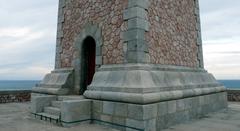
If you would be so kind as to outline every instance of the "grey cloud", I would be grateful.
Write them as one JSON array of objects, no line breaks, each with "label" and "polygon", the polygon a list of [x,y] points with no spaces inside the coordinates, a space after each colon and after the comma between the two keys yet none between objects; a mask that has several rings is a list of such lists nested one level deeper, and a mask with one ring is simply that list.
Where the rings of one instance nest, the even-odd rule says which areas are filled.
[{"label": "grey cloud", "polygon": [[56,19],[57,7],[57,0],[8,0],[1,0],[0,7],[0,16],[5,19],[1,19],[0,26],[0,27],[4,27],[11,26],[9,27],[20,26],[30,26],[28,25],[36,26],[40,28],[44,28],[45,25],[47,29],[48,28],[56,28],[56,24],[57,18]]},{"label": "grey cloud", "polygon": [[201,11],[202,13],[206,13],[220,10],[228,8],[239,8],[240,2],[239,0],[198,0],[201,2],[199,2],[201,6]]},{"label": "grey cloud", "polygon": [[225,54],[236,55],[240,55],[240,51],[236,51],[234,52],[209,52],[212,54]]},{"label": "grey cloud", "polygon": [[[52,70],[54,63],[55,43],[57,20],[57,8],[58,0],[0,0],[0,14],[1,18],[0,25],[0,29],[5,28],[24,28],[22,27],[30,28],[33,33],[43,32],[43,36],[37,39],[30,40],[23,44],[19,41],[23,41],[24,37],[20,38],[0,37],[0,46],[5,44],[26,45],[26,47],[18,48],[5,48],[9,50],[0,49],[0,60],[5,62],[0,64],[0,79],[41,79],[45,72],[42,71]],[[203,43],[207,45],[212,44],[207,41],[216,41],[229,40],[225,43],[231,42],[232,43],[239,43],[240,29],[240,14],[239,10],[240,4],[240,0],[200,0],[201,14],[202,23]],[[214,65],[222,65],[226,63],[232,63],[239,60],[237,57],[232,58],[228,57],[221,58],[219,55],[227,54],[231,54],[235,55],[240,53],[238,51],[234,52],[221,52],[215,51],[215,54],[210,52],[205,53],[206,67],[211,67],[210,70],[219,77],[230,77],[229,73],[226,73],[222,73],[218,71],[229,69],[229,67],[219,68]],[[236,71],[232,71],[231,73],[236,73]]]},{"label": "grey cloud", "polygon": [[30,34],[24,35],[20,37],[14,37],[0,36],[0,60],[2,61],[0,64],[0,79],[41,79],[44,74],[46,70],[50,70],[54,65],[54,60],[56,36],[58,0],[8,0],[0,0],[0,17],[1,15],[0,29],[17,29],[26,28],[30,30]]}]

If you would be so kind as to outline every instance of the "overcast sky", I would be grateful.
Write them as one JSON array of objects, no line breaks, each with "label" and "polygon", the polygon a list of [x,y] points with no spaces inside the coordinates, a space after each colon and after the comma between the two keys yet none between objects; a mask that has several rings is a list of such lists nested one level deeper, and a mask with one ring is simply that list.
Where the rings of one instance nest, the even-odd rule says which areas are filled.
[{"label": "overcast sky", "polygon": [[[0,0],[0,14],[1,18],[0,23],[0,80],[31,80],[33,79],[38,80],[42,79],[45,74],[53,70],[54,66],[57,20],[57,16],[58,0]],[[202,27],[205,66],[207,70],[215,75],[217,79],[240,79],[240,4],[240,0],[200,0]]]}]

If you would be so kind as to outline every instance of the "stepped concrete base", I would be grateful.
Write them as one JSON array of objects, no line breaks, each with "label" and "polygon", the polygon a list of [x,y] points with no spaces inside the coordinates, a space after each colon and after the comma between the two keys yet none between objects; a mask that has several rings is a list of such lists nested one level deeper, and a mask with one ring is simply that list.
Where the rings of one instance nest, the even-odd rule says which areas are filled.
[{"label": "stepped concrete base", "polygon": [[174,66],[150,64],[122,64],[117,65],[103,65],[95,74],[92,83],[83,95],[89,99],[93,99],[93,116],[92,118],[94,122],[110,126],[125,131],[135,130],[146,131],[157,131],[171,126],[175,124],[187,121],[191,119],[199,118],[211,112],[214,112],[227,107],[226,89],[210,74],[202,68],[191,68],[178,66]]},{"label": "stepped concrete base", "polygon": [[[30,117],[29,110],[30,105],[27,101],[27,103],[16,103],[0,104],[0,110],[1,108],[0,117],[0,126],[1,131],[16,131],[14,130],[21,131],[50,131],[48,130],[55,131],[118,131],[106,126],[103,126],[95,124],[83,124],[69,128],[65,128],[46,123],[47,122],[43,121],[36,120]],[[239,131],[240,115],[240,103],[238,102],[229,102],[229,108],[215,113],[211,113],[204,117],[204,119],[191,121],[181,124],[179,124],[168,129],[162,131]]]},{"label": "stepped concrete base", "polygon": [[[54,108],[59,108],[61,115],[59,115],[59,120],[63,126],[68,127],[83,123],[88,123],[92,122],[109,126],[124,131],[158,131],[179,123],[185,122],[192,119],[200,118],[209,113],[217,111],[227,107],[227,96],[225,88],[210,74],[202,68],[192,68],[171,66],[144,64],[127,64],[123,65],[103,65],[95,74],[92,83],[85,92],[83,96],[66,96],[48,95],[32,94],[32,113],[47,113],[53,115],[60,112]],[[59,105],[59,100],[62,103]]]},{"label": "stepped concrete base", "polygon": [[74,92],[74,87],[73,82],[74,84],[74,79],[73,72],[74,72],[72,68],[63,68],[61,69],[57,69],[46,75],[42,81],[32,89],[33,92],[38,93],[46,94],[61,95],[78,94]]},{"label": "stepped concrete base", "polygon": [[59,116],[53,115],[46,113],[35,113],[37,114],[32,114],[32,118],[33,118],[44,121],[52,123],[52,124],[61,125],[60,121],[58,120],[60,119]]},{"label": "stepped concrete base", "polygon": [[210,94],[221,92],[226,90],[220,83],[216,81],[212,74],[201,68],[193,68],[174,66],[159,65],[143,64],[126,64],[124,65],[103,65],[95,74],[92,82],[88,89],[84,94],[87,98],[91,99],[122,102],[140,104],[147,104],[170,100],[180,99],[184,98]]},{"label": "stepped concrete base", "polygon": [[94,123],[106,125],[123,131],[158,131],[180,123],[182,123],[194,119],[200,118],[209,113],[217,111],[222,109],[227,108],[227,101],[226,96],[227,98],[226,92],[222,92],[218,93],[199,96],[186,98],[182,99],[166,101],[150,104],[141,105],[137,104],[124,103],[116,102],[105,101],[93,100],[92,111],[93,109],[93,119]]},{"label": "stepped concrete base", "polygon": [[42,94],[32,93],[31,96],[31,113],[39,113],[44,111],[44,107],[50,106],[52,101],[56,101],[57,100],[57,96],[53,95],[48,95]]},{"label": "stepped concrete base", "polygon": [[92,100],[84,99],[84,97],[82,96],[62,96],[50,95],[42,94],[32,93],[31,106],[31,112],[35,118],[53,123],[56,123],[66,127],[68,127],[84,123],[89,123],[92,121],[91,116],[91,112]]},{"label": "stepped concrete base", "polygon": [[80,124],[85,123],[90,123],[91,121],[91,105],[92,101],[87,99],[83,99],[81,100],[70,100],[64,101],[62,102],[61,111],[61,122],[64,127],[69,127]]},{"label": "stepped concrete base", "polygon": [[48,107],[44,107],[44,112],[46,112],[46,113],[54,115],[59,116],[61,112],[60,113],[60,109],[55,107],[50,106]]},{"label": "stepped concrete base", "polygon": [[[209,113],[217,111],[223,109],[227,107],[227,96],[226,92],[221,92],[217,93],[198,96],[180,99],[164,101],[148,104],[136,104],[120,102],[106,101],[99,100],[83,99],[82,97],[70,96],[69,97],[65,96],[39,95],[34,94],[31,100],[38,100],[31,104],[38,104],[38,102],[43,103],[49,103],[44,106],[42,106],[42,110],[32,111],[37,112],[39,119],[42,118],[42,120],[50,121],[49,117],[52,118],[52,123],[56,118],[56,122],[59,122],[62,126],[69,127],[93,122],[97,124],[105,125],[123,131],[158,131],[165,128],[194,119],[200,118]],[[51,105],[56,105],[53,107],[60,107],[61,116],[58,116],[54,113],[59,112],[52,109]],[[40,112],[45,109],[48,114]],[[59,99],[63,100],[59,106]],[[75,100],[72,98],[79,98]]]}]

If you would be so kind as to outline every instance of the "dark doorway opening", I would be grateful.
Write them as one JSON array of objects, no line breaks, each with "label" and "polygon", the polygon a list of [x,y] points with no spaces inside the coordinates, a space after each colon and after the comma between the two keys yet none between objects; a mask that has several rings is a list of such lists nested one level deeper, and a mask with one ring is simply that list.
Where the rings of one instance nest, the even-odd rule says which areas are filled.
[{"label": "dark doorway opening", "polygon": [[81,68],[81,86],[80,93],[83,94],[85,90],[86,90],[88,85],[90,85],[93,79],[93,77],[95,73],[96,63],[95,64],[96,54],[96,43],[94,39],[92,37],[88,36],[83,42],[82,47]]}]

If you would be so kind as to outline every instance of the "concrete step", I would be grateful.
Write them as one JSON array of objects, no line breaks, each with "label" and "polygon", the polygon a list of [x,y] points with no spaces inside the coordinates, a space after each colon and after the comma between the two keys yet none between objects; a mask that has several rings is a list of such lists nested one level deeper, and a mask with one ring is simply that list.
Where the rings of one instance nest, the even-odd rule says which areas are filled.
[{"label": "concrete step", "polygon": [[61,105],[62,101],[52,101],[51,104],[52,107],[61,108]]},{"label": "concrete step", "polygon": [[78,95],[74,95],[70,96],[58,96],[58,101],[72,100],[80,100],[85,99],[84,96],[80,95],[82,96]]},{"label": "concrete step", "polygon": [[63,68],[59,69],[56,69],[51,72],[52,73],[68,73],[73,71],[75,69],[71,68]]},{"label": "concrete step", "polygon": [[55,107],[44,107],[44,113],[48,113],[47,114],[59,116],[60,114],[60,109]]},{"label": "concrete step", "polygon": [[59,95],[63,95],[68,93],[69,91],[69,89],[65,88],[53,88],[39,87],[33,87],[32,92],[35,93],[43,93],[55,95],[55,94]]},{"label": "concrete step", "polygon": [[55,124],[60,123],[60,116],[50,114],[43,112],[41,113],[37,113],[35,116],[37,119],[51,122],[52,123],[57,123]]},{"label": "concrete step", "polygon": [[40,83],[36,85],[38,86],[37,87],[51,88],[62,88],[62,84],[54,83]]}]

